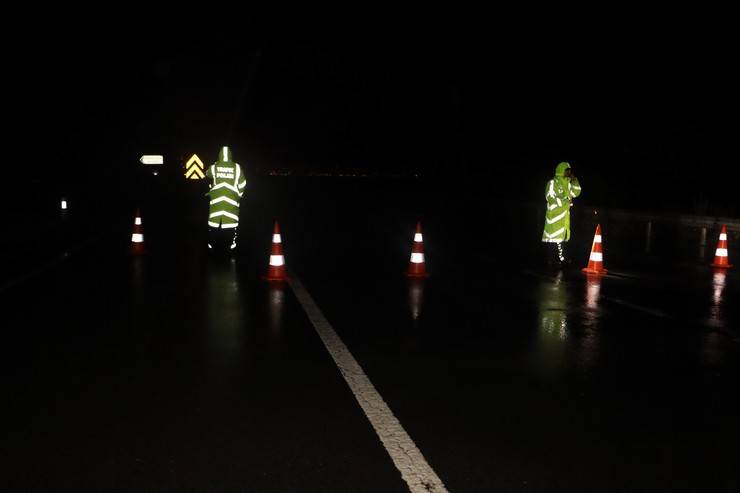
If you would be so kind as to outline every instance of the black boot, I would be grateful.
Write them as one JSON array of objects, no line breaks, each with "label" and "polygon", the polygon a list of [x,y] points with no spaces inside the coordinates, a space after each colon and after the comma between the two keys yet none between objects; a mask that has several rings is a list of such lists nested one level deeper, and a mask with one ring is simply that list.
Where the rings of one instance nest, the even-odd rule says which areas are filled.
[{"label": "black boot", "polygon": [[566,262],[566,257],[565,252],[564,245],[561,241],[560,243],[556,243],[557,253],[558,259],[561,266],[565,264]]},{"label": "black boot", "polygon": [[547,266],[553,268],[558,269],[562,266],[562,262],[558,243],[548,243],[548,249],[549,251],[547,257]]}]

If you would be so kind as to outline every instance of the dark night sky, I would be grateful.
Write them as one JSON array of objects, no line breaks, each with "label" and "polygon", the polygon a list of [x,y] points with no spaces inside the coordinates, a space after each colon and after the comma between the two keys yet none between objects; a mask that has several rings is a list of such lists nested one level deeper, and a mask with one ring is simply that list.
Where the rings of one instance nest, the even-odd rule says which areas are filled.
[{"label": "dark night sky", "polygon": [[[597,40],[592,33],[533,38],[525,30],[492,36],[433,38],[412,36],[403,41],[276,44],[214,37],[208,43],[184,42],[165,37],[123,44],[112,37],[94,45],[76,40],[17,56],[18,71],[27,77],[19,86],[17,129],[44,156],[43,178],[82,182],[105,161],[113,177],[142,153],[163,152],[172,157],[197,151],[212,161],[219,145],[229,143],[249,171],[281,166],[295,169],[363,167],[382,173],[419,171],[424,175],[473,177],[490,181],[494,188],[501,179],[526,195],[540,189],[558,160],[570,160],[591,191],[594,204],[656,208],[673,206],[677,192],[682,195],[681,207],[690,208],[694,198],[703,195],[717,206],[740,214],[728,182],[717,177],[730,172],[736,162],[737,84],[728,41],[719,32],[709,38],[682,32],[635,41],[628,31],[618,30]],[[72,171],[51,165],[60,156],[75,163]],[[680,165],[692,167],[696,173],[679,172]]]}]

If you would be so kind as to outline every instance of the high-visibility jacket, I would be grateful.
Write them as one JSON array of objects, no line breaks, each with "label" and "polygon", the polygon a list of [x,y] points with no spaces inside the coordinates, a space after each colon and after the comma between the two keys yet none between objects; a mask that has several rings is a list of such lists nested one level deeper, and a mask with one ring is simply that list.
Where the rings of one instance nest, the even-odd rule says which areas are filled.
[{"label": "high-visibility jacket", "polygon": [[215,228],[237,228],[239,221],[239,212],[240,202],[246,183],[246,178],[240,165],[234,162],[228,147],[224,147],[219,151],[219,160],[209,167],[206,173],[210,190],[207,194],[210,198],[209,214],[208,225]]},{"label": "high-visibility jacket", "polygon": [[566,162],[562,162],[557,165],[555,177],[548,182],[545,189],[546,209],[544,229],[542,239],[543,242],[551,242],[558,243],[570,240],[570,208],[572,199],[579,196],[581,192],[581,186],[577,179],[564,176],[565,170],[570,168],[570,164]]}]

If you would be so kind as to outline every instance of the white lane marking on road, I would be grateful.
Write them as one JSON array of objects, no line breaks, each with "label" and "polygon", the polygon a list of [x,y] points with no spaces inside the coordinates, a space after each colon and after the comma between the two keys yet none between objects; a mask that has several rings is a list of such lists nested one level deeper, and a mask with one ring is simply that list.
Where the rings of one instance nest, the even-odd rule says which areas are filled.
[{"label": "white lane marking on road", "polygon": [[413,493],[444,492],[448,491],[440,479],[428,464],[420,451],[372,384],[367,376],[321,312],[311,296],[298,279],[294,275],[288,281],[296,296],[325,346],[329,352],[397,468]]}]

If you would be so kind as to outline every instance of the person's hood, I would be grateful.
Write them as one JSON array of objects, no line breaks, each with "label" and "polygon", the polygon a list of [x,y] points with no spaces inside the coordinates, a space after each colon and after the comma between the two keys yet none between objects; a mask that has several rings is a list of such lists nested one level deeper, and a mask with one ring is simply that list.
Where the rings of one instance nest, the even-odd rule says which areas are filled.
[{"label": "person's hood", "polygon": [[218,161],[220,162],[229,163],[233,162],[233,158],[232,153],[228,146],[224,146],[220,149],[219,154]]},{"label": "person's hood", "polygon": [[557,165],[555,175],[556,177],[563,178],[565,173],[565,170],[571,168],[571,165],[567,162],[562,162]]}]

